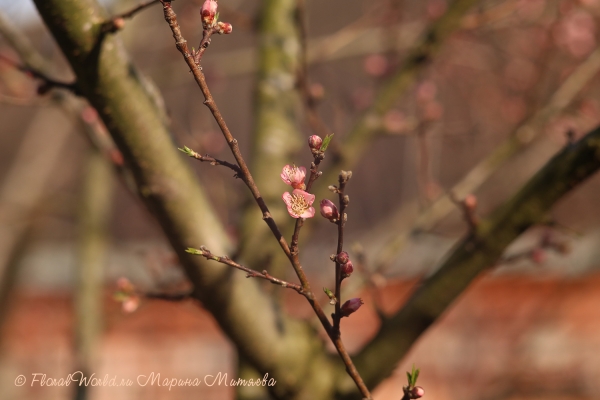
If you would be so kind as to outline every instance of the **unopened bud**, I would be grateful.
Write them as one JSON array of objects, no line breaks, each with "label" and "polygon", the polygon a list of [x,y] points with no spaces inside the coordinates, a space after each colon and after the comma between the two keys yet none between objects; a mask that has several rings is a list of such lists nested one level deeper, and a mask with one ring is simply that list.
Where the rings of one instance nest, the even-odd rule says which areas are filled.
[{"label": "unopened bud", "polygon": [[352,171],[346,171],[342,170],[340,173],[340,177],[342,181],[346,181],[350,179],[352,176]]},{"label": "unopened bud", "polygon": [[201,15],[204,29],[212,28],[215,24],[215,18],[217,11],[218,5],[216,0],[205,0],[201,9]]},{"label": "unopened bud", "polygon": [[313,135],[309,137],[308,142],[310,148],[314,150],[320,150],[323,141],[321,137],[317,135]]},{"label": "unopened bud", "polygon": [[232,26],[230,23],[224,22],[218,22],[217,25],[219,34],[228,34],[232,33]]},{"label": "unopened bud", "polygon": [[341,266],[341,272],[343,280],[345,278],[346,278],[350,277],[353,271],[353,266],[352,261],[349,260],[349,261]]},{"label": "unopened bud", "polygon": [[409,395],[411,399],[418,399],[424,396],[424,392],[425,393],[423,388],[419,386],[415,386],[415,387],[411,389]]},{"label": "unopened bud", "polygon": [[331,201],[327,199],[323,199],[320,203],[320,211],[322,216],[332,222],[336,222],[339,218],[339,213],[337,208],[335,204]]},{"label": "unopened bud", "polygon": [[350,261],[348,253],[344,251],[341,252],[336,255],[336,262],[338,262],[340,264],[345,264]]},{"label": "unopened bud", "polygon": [[354,298],[345,302],[341,307],[340,312],[342,317],[347,317],[358,310],[361,306],[363,304],[364,304],[363,300],[359,298]]}]

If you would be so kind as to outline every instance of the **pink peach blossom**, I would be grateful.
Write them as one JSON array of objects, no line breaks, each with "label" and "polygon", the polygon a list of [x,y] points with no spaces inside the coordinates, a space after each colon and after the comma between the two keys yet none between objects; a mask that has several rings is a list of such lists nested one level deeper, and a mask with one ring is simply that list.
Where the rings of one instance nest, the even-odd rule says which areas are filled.
[{"label": "pink peach blossom", "polygon": [[315,214],[315,208],[311,206],[316,196],[299,189],[294,189],[291,194],[289,192],[285,192],[282,197],[287,207],[288,213],[294,218],[312,218]]},{"label": "pink peach blossom", "polygon": [[300,167],[285,165],[283,168],[281,175],[280,175],[284,183],[291,185],[295,189],[305,189],[304,182],[306,174],[306,167]]}]

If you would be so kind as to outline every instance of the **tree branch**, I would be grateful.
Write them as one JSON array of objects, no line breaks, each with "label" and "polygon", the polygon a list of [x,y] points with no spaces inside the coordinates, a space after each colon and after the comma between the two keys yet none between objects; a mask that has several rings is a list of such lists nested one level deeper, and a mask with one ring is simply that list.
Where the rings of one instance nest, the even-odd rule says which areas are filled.
[{"label": "tree branch", "polygon": [[[437,320],[453,301],[464,291],[474,278],[494,264],[501,256],[507,246],[522,233],[533,225],[543,220],[553,205],[574,188],[600,169],[600,128],[597,128],[575,144],[567,146],[551,160],[511,199],[487,218],[479,223],[477,235],[470,234],[459,243],[434,275],[424,281],[398,313],[384,321],[377,335],[355,358],[357,367],[362,371],[363,377],[368,385],[375,385],[390,374],[398,362],[422,333]],[[346,389],[340,389],[340,398],[354,399],[357,397]],[[343,388],[343,381],[338,387]]]},{"label": "tree branch", "polygon": [[[546,105],[517,128],[504,143],[496,147],[494,151],[475,166],[456,184],[448,191],[460,199],[474,192],[495,172],[510,158],[537,139],[544,131],[543,127],[552,117],[564,111],[574,100],[580,92],[597,74],[600,69],[600,49],[596,49],[582,64],[580,64],[554,93]],[[378,252],[377,259],[373,262],[376,267],[380,267],[396,256],[406,243],[411,233],[429,231],[442,219],[455,209],[454,203],[449,195],[445,194],[435,200],[431,205],[421,212],[414,223],[407,228],[395,229],[395,236]],[[379,231],[388,230],[387,225],[398,227],[406,226],[406,210],[413,207],[405,205],[399,208],[385,223],[386,227],[375,228]]]}]

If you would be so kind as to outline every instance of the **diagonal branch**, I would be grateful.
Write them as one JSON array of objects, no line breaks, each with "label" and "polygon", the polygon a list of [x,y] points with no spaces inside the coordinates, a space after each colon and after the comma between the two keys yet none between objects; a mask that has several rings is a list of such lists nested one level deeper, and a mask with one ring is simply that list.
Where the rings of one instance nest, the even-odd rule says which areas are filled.
[{"label": "diagonal branch", "polygon": [[[550,119],[564,111],[575,99],[580,92],[597,74],[600,70],[600,49],[596,49],[586,60],[575,69],[551,97],[547,104],[516,129],[505,142],[498,146],[491,154],[481,161],[473,168],[456,184],[448,191],[461,199],[474,192],[495,172],[506,163],[509,158],[513,156],[540,137],[544,131],[543,127]],[[383,266],[396,256],[404,246],[412,232],[430,231],[442,219],[454,210],[455,206],[450,196],[444,194],[434,201],[429,207],[422,211],[416,220],[408,229],[404,228],[406,219],[406,210],[412,208],[411,204],[402,206],[385,222],[385,226],[394,226],[395,235],[378,253],[374,264],[377,268]],[[388,230],[382,227],[376,230]]]},{"label": "diagonal branch", "polygon": [[[600,169],[600,128],[596,128],[576,144],[568,145],[545,165],[515,196],[478,225],[477,235],[470,234],[459,243],[434,275],[424,281],[399,312],[384,321],[377,335],[355,358],[357,367],[362,370],[365,381],[370,385],[375,385],[390,374],[399,360],[403,357],[418,337],[442,315],[448,307],[467,287],[475,278],[495,263],[508,245],[529,227],[544,220],[547,213],[556,202]],[[348,391],[344,389],[341,398],[356,398]]]},{"label": "diagonal branch", "polygon": [[380,122],[384,115],[395,103],[398,99],[402,97],[411,86],[420,72],[426,67],[438,52],[445,40],[449,37],[459,28],[462,18],[479,0],[455,0],[449,6],[447,12],[436,21],[432,25],[407,55],[402,65],[395,74],[382,85],[382,89],[377,95],[373,103],[361,116],[352,129],[344,139],[344,145],[339,157],[334,161],[324,173],[324,180],[329,181],[335,181],[337,172],[342,169],[350,169],[359,162],[362,154],[369,149],[369,144],[377,133]]}]

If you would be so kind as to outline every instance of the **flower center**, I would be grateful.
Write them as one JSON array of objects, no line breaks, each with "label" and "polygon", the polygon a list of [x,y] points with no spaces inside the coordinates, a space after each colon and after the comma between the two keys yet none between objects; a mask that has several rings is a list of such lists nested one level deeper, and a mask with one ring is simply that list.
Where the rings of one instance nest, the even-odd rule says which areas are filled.
[{"label": "flower center", "polygon": [[300,215],[310,208],[310,205],[302,195],[300,195],[292,194],[291,199],[291,207],[294,212],[298,215]]},{"label": "flower center", "polygon": [[285,169],[285,173],[290,181],[293,181],[298,170],[298,168],[294,166],[294,167],[287,168]]}]

